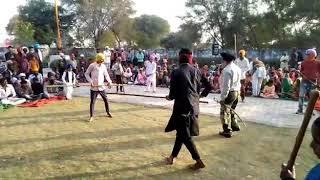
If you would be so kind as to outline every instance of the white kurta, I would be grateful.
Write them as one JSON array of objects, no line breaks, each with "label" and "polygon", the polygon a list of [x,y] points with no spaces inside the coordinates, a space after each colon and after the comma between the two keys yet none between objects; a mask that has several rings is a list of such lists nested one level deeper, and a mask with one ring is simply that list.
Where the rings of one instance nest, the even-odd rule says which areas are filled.
[{"label": "white kurta", "polygon": [[[68,100],[72,99],[73,89],[73,87],[76,83],[76,76],[74,72],[72,71],[67,71],[69,72],[64,72],[62,78],[62,80],[65,86],[64,89],[64,93],[66,97]],[[67,82],[66,76],[68,76],[68,80]]]},{"label": "white kurta", "polygon": [[106,89],[104,81],[106,79],[111,86],[112,82],[108,73],[108,71],[105,65],[103,64],[99,64],[95,62],[95,63],[90,64],[85,74],[85,76],[88,82],[94,85],[92,88],[91,86],[91,90],[96,91],[103,91]]},{"label": "white kurta", "polygon": [[241,70],[241,79],[246,79],[246,74],[250,69],[249,61],[248,59],[244,57],[242,60],[239,58],[234,61],[234,62]]},{"label": "white kurta", "polygon": [[264,79],[265,79],[267,74],[266,71],[266,69],[263,65],[262,67],[258,67],[254,73],[252,77],[252,90],[253,96],[259,96],[260,94],[262,83]]},{"label": "white kurta", "polygon": [[155,62],[151,62],[149,60],[145,61],[145,63],[146,71],[145,71],[147,78],[147,83],[146,81],[147,87],[146,91],[150,91],[152,85],[153,92],[157,91],[156,90],[156,70],[157,66]]}]

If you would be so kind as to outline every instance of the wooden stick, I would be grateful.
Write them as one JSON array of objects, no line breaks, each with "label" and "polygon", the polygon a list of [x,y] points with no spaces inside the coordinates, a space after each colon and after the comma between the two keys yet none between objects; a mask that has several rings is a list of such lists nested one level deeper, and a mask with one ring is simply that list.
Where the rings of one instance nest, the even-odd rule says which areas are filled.
[{"label": "wooden stick", "polygon": [[[119,93],[109,93],[107,94],[118,95],[129,96],[144,97],[155,98],[164,99],[167,97],[157,96],[144,95],[138,94],[133,94]],[[206,101],[198,101],[201,103],[207,104],[210,102]]]},{"label": "wooden stick", "polygon": [[291,153],[290,158],[287,164],[287,168],[292,171],[295,163],[295,161],[304,138],[306,130],[311,119],[315,105],[319,97],[319,91],[314,90],[311,93],[310,99],[305,113],[303,121],[297,136],[295,144]]},{"label": "wooden stick", "polygon": [[[51,85],[43,86],[48,88],[59,87],[70,87],[74,85],[65,85],[61,84],[63,85]],[[127,86],[124,84],[113,84],[110,86]],[[87,87],[91,87],[91,85],[89,84],[82,84],[84,85],[80,85],[80,88],[82,86]],[[92,86],[95,87],[99,87],[106,86],[106,87],[109,85],[100,85],[98,86]]]}]

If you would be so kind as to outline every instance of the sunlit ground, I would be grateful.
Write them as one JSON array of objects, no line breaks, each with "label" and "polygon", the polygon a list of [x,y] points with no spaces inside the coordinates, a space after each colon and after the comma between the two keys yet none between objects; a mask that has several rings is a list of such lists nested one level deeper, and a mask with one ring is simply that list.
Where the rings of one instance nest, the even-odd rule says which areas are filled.
[{"label": "sunlit ground", "polygon": [[[199,172],[194,172],[188,169],[188,165],[194,163],[185,146],[174,165],[170,166],[164,165],[163,161],[164,157],[170,154],[174,141],[175,133],[164,134],[164,128],[169,118],[171,112],[169,110],[132,105],[111,103],[111,107],[114,118],[110,119],[104,117],[102,102],[98,102],[96,107],[97,117],[95,123],[87,123],[89,99],[78,98],[71,101],[65,101],[30,109],[14,108],[0,114],[0,175],[1,179],[117,179],[204,179],[221,180],[256,179],[263,180],[278,179],[280,165],[287,160],[298,129],[275,128],[262,125],[248,123],[248,127],[231,139],[220,138],[217,134],[220,128],[219,118],[204,116],[200,116],[200,137],[194,138],[200,153],[207,167]],[[298,179],[303,179],[308,170],[317,162],[309,146],[311,132],[307,132],[307,136],[299,157],[297,161],[297,167]]]}]

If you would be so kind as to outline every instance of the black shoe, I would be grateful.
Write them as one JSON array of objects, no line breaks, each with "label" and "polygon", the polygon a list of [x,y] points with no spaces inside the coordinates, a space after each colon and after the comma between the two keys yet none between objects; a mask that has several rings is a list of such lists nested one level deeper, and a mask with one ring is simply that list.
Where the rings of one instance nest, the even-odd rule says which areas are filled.
[{"label": "black shoe", "polygon": [[220,134],[218,135],[224,136],[226,138],[231,138],[232,136],[232,132],[230,131],[223,131],[218,133]]},{"label": "black shoe", "polygon": [[107,117],[112,118],[112,115],[109,113],[107,113]]},{"label": "black shoe", "polygon": [[240,127],[238,126],[231,126],[232,131],[235,132],[236,132],[240,131]]}]

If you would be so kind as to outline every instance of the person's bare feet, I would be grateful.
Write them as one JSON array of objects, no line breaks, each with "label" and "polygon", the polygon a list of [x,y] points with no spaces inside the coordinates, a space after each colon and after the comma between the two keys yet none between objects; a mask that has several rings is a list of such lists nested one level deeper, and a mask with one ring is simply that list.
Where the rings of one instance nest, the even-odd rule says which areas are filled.
[{"label": "person's bare feet", "polygon": [[172,165],[173,163],[173,159],[175,159],[171,156],[167,157],[166,156],[165,163],[168,165]]},{"label": "person's bare feet", "polygon": [[198,160],[197,159],[195,164],[190,166],[191,169],[194,170],[198,170],[204,168],[205,168],[205,164],[203,163],[201,159]]}]

